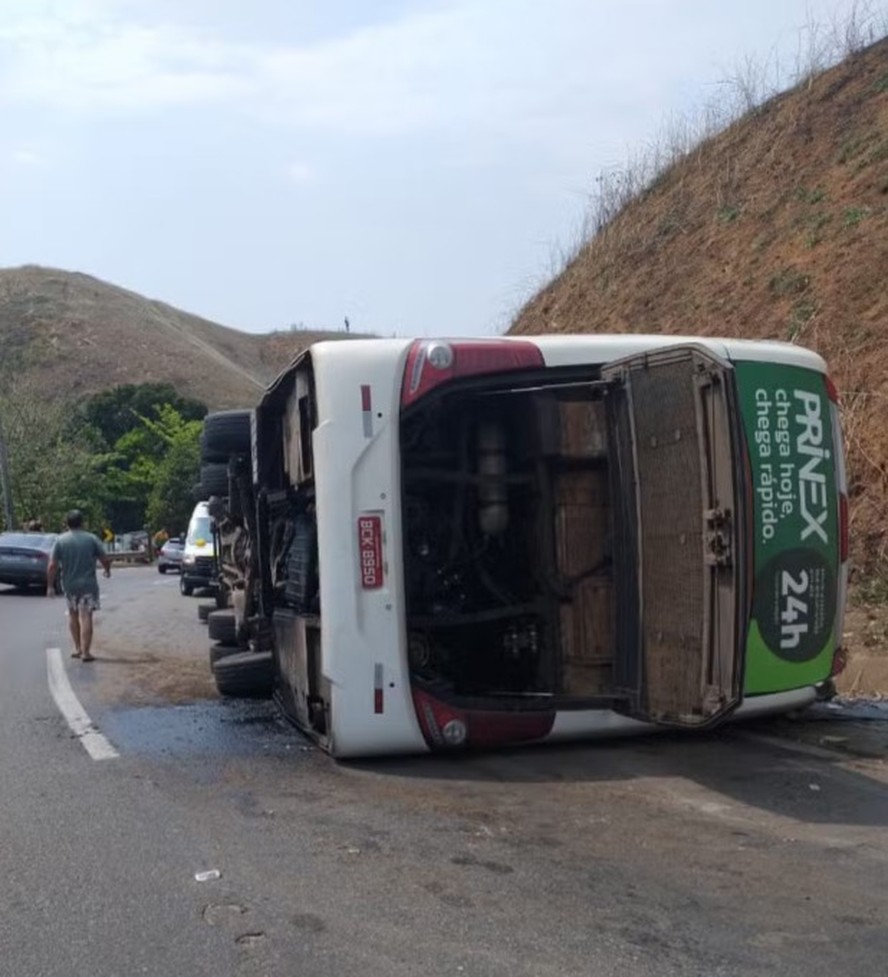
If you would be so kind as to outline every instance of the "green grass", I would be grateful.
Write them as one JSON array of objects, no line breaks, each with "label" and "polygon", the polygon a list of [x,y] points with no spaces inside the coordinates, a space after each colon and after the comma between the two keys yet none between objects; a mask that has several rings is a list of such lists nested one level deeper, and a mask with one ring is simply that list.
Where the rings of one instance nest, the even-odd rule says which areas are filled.
[{"label": "green grass", "polygon": [[832,219],[832,215],[824,212],[820,212],[810,216],[804,223],[807,228],[807,232],[805,240],[807,247],[812,248],[816,246],[822,239],[822,231],[824,227],[830,223]]},{"label": "green grass", "polygon": [[658,224],[656,233],[658,238],[668,236],[680,229],[681,225],[679,217],[673,213],[665,215]]},{"label": "green grass", "polygon": [[805,292],[810,286],[810,276],[800,272],[791,266],[778,272],[769,280],[768,287],[778,298]]},{"label": "green grass", "polygon": [[857,166],[858,171],[865,167],[888,159],[888,138],[883,138],[866,156]]},{"label": "green grass", "polygon": [[717,211],[717,218],[720,223],[731,223],[739,217],[741,211],[739,207],[728,205],[722,205]]},{"label": "green grass", "polygon": [[840,150],[837,160],[839,164],[849,163],[865,151],[868,146],[874,141],[878,139],[877,134],[871,134],[864,136],[854,137],[844,142]]},{"label": "green grass", "polygon": [[857,226],[872,213],[870,209],[866,207],[847,207],[843,213],[843,225],[847,228],[852,228]]},{"label": "green grass", "polygon": [[809,204],[816,204],[824,200],[825,195],[825,191],[821,188],[808,189],[800,187],[796,191],[795,195],[797,200]]},{"label": "green grass", "polygon": [[863,137],[851,139],[843,145],[838,157],[838,163],[843,164],[855,161],[854,170],[857,174],[869,166],[888,159],[888,138],[884,137],[880,131]]}]

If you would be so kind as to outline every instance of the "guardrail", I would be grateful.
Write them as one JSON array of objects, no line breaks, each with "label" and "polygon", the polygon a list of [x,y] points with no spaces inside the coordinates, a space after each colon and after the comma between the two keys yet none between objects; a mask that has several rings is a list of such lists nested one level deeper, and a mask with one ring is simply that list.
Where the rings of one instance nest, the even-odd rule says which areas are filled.
[{"label": "guardrail", "polygon": [[122,564],[126,565],[137,564],[149,564],[153,562],[153,557],[146,551],[119,551],[107,553],[113,565],[114,564]]}]

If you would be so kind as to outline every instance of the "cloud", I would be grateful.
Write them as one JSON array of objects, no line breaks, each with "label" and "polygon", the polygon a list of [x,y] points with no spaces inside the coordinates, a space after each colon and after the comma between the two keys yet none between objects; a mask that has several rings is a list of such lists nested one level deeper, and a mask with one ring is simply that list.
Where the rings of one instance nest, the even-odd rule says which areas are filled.
[{"label": "cloud", "polygon": [[28,148],[20,148],[12,151],[11,157],[14,162],[23,166],[34,167],[40,167],[46,165],[46,160],[44,156],[36,151]]},{"label": "cloud", "polygon": [[314,182],[316,178],[316,174],[313,168],[304,162],[294,161],[289,164],[286,169],[286,175],[289,181],[295,184],[304,184]]},{"label": "cloud", "polygon": [[[338,24],[319,40],[298,35],[300,18],[285,16],[293,0],[263,0],[284,26],[263,38],[254,29],[248,36],[210,2],[204,22],[176,20],[177,5],[125,0],[4,0],[0,31],[0,103],[16,102],[95,114],[223,106],[273,126],[338,136],[381,138],[431,133],[454,137],[467,147],[505,140],[541,147],[574,146],[579,139],[599,144],[604,131],[614,145],[631,136],[630,115],[648,125],[692,73],[699,71],[700,53],[726,32],[721,6],[695,3],[692,10],[674,0],[630,0],[608,5],[590,0],[418,0],[400,4],[400,15],[372,23]],[[583,121],[597,119],[598,131],[582,134]]]},{"label": "cloud", "polygon": [[237,45],[195,35],[170,24],[147,24],[114,17],[114,5],[83,2],[43,4],[35,15],[31,7],[13,3],[0,26],[1,99],[89,111],[120,107],[134,109],[174,104],[200,103],[241,95],[249,85],[249,53]]},{"label": "cloud", "polygon": [[226,35],[220,27],[199,29],[168,21],[134,16],[123,0],[45,0],[41,3],[7,0],[0,30],[0,99],[94,113],[222,104],[252,113],[269,123],[337,134],[382,137],[430,130],[487,133],[507,128],[533,135],[559,124],[581,97],[590,96],[589,59],[611,57],[600,42],[596,45],[592,13],[586,0],[459,0],[441,5],[420,5],[398,19],[356,28],[313,44],[291,39],[247,42]]},{"label": "cloud", "polygon": [[[267,111],[296,126],[356,135],[385,136],[428,130],[489,132],[523,126],[530,133],[558,120],[581,95],[589,96],[592,76],[588,65],[596,46],[591,13],[585,0],[552,0],[544,5],[532,0],[465,0],[379,24],[309,47],[287,46],[266,51],[256,62],[256,86],[265,93]],[[608,60],[603,49],[598,57]]]}]

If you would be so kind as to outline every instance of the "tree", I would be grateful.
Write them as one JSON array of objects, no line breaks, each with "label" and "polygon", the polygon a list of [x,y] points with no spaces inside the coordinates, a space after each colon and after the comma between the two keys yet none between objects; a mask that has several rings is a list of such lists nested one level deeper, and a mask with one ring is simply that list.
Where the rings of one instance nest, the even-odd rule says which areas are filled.
[{"label": "tree", "polygon": [[157,475],[147,504],[147,521],[153,527],[167,529],[173,536],[185,531],[194,505],[192,487],[199,478],[200,466],[200,451],[199,438],[202,425],[199,421],[184,422],[170,440],[167,453],[158,467]]},{"label": "tree", "polygon": [[103,483],[105,488],[107,516],[115,530],[119,532],[142,528],[150,517],[148,511],[150,499],[168,451],[181,435],[185,425],[191,424],[196,442],[207,407],[200,402],[180,396],[170,384],[152,383],[137,385],[120,386],[93,397],[81,411],[81,416],[99,429],[109,449],[102,462]]},{"label": "tree", "polygon": [[156,422],[149,422],[148,426],[152,433],[163,441],[166,447],[165,455],[159,464],[147,508],[147,516],[151,525],[166,528],[176,533],[185,530],[193,507],[192,487],[199,478],[200,464],[200,450],[199,439],[203,423],[198,420],[185,420],[172,406],[166,406],[161,411],[160,419]]},{"label": "tree", "polygon": [[16,524],[20,525],[29,518],[39,518],[47,530],[61,528],[65,513],[72,508],[81,508],[90,522],[97,525],[101,521],[105,503],[99,471],[98,437],[86,423],[72,424],[70,410],[63,404],[47,400],[43,393],[24,383],[7,379],[0,397],[0,413],[3,417],[9,463],[11,495]]},{"label": "tree", "polygon": [[114,445],[112,451],[104,455],[102,461],[102,479],[107,500],[107,516],[115,531],[124,532],[142,528],[145,522],[148,499],[157,476],[158,467],[166,451],[166,443],[147,427],[146,418],[135,418],[140,426],[123,434]]},{"label": "tree", "polygon": [[[39,518],[47,530],[59,530],[68,509],[80,508],[93,528],[110,524],[117,533],[144,528],[147,517],[153,524],[177,531],[185,528],[193,503],[190,490],[199,477],[201,419],[206,410],[202,405],[187,408],[186,417],[173,405],[155,402],[152,398],[164,385],[150,385],[148,413],[136,414],[131,404],[141,403],[138,397],[130,397],[127,416],[95,415],[46,398],[43,393],[8,375],[0,388],[0,409],[8,454],[14,525],[20,525],[30,518]],[[125,430],[109,445],[106,438],[117,423]],[[90,415],[106,421],[104,434],[89,423]]]},{"label": "tree", "polygon": [[140,427],[142,418],[157,419],[161,405],[171,405],[185,421],[200,420],[209,412],[207,406],[199,401],[180,395],[170,383],[146,383],[140,384],[121,385],[100,393],[87,400],[80,410],[83,420],[101,432],[108,447],[114,446],[124,435]]}]

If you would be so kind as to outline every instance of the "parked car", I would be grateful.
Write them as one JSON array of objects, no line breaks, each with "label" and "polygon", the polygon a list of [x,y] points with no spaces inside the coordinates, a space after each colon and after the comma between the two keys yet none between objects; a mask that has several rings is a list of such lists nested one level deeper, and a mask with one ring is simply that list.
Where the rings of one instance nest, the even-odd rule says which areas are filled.
[{"label": "parked car", "polygon": [[[49,534],[29,532],[2,532],[0,536],[0,583],[7,584],[23,589],[37,588],[46,589],[48,561],[57,534]],[[61,593],[61,584],[58,578],[56,584],[57,591]]]},{"label": "parked car", "polygon": [[175,539],[170,539],[162,546],[158,552],[157,563],[158,572],[165,575],[168,571],[177,572],[181,571],[184,549],[184,542],[177,538]]}]

